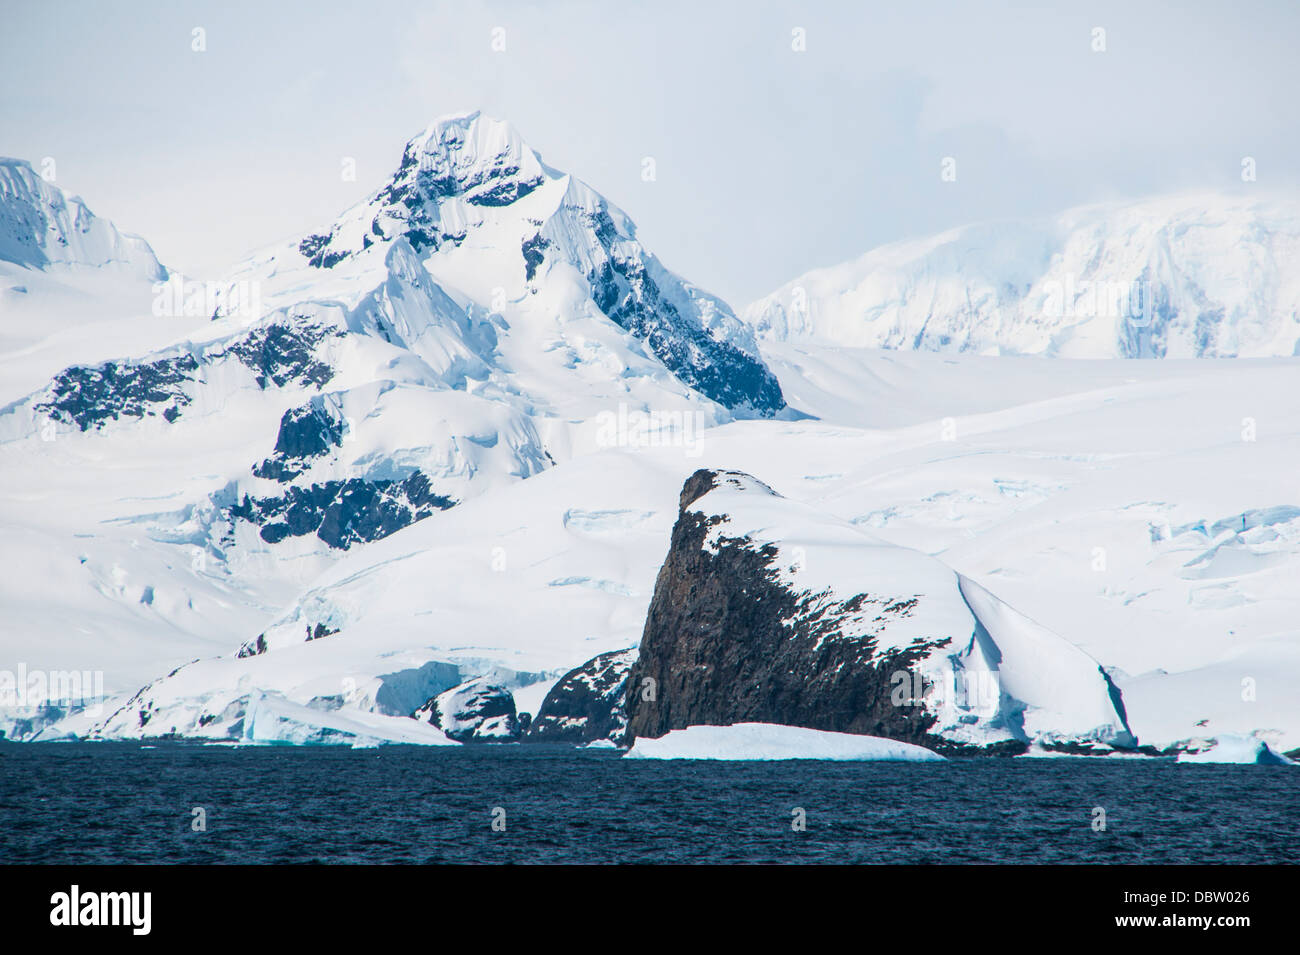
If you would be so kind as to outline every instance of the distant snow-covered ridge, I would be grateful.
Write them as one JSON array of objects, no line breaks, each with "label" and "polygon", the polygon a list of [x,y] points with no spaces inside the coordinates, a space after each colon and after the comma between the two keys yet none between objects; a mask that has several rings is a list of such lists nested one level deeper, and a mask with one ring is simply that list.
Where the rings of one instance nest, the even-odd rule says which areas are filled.
[{"label": "distant snow-covered ridge", "polygon": [[60,266],[110,267],[156,280],[164,279],[168,273],[160,264],[147,242],[140,237],[121,233],[111,221],[93,214],[83,201],[43,178],[25,160],[0,157],[0,261],[35,269]]},{"label": "distant snow-covered ridge", "polygon": [[763,340],[817,339],[843,345],[944,352],[1041,355],[1082,358],[1264,357],[1300,354],[1300,203],[1287,199],[1198,194],[1076,208],[1047,219],[985,223],[954,229],[933,237],[884,245],[849,263],[808,272],[745,308],[742,314]]}]

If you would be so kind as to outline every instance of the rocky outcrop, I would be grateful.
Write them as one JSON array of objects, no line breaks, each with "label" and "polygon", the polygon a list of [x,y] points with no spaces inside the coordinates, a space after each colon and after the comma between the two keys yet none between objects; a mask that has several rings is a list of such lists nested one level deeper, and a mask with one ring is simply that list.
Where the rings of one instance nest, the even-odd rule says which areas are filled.
[{"label": "rocky outcrop", "polygon": [[432,698],[412,715],[416,719],[437,726],[450,738],[460,743],[513,742],[519,739],[525,727],[518,714],[513,696],[505,686],[480,678],[456,686]]},{"label": "rocky outcrop", "polygon": [[586,744],[600,740],[621,741],[626,732],[627,716],[624,704],[624,692],[628,673],[637,654],[635,647],[599,655],[565,674],[548,692],[525,738],[524,742]]},{"label": "rocky outcrop", "polygon": [[[700,470],[685,482],[667,557],[658,576],[637,659],[626,680],[627,741],[703,724],[770,723],[891,738],[948,753],[1020,752],[1031,743],[1103,749],[1133,743],[1109,682],[1090,657],[1024,618],[925,555],[879,542],[844,522],[783,498],[748,474]],[[972,608],[967,588],[977,595],[985,620]]]},{"label": "rocky outcrop", "polygon": [[274,544],[287,538],[313,534],[330,547],[347,550],[353,543],[377,540],[413,523],[454,506],[455,500],[434,492],[426,475],[416,471],[402,480],[353,478],[323,482],[305,487],[290,484],[282,495],[256,498],[246,494],[240,502],[229,509],[230,517],[257,525],[262,540]]},{"label": "rocky outcrop", "polygon": [[872,639],[835,640],[842,617],[870,612],[882,617],[907,618],[917,597],[874,598],[864,592],[839,601],[826,594],[801,593],[782,583],[774,566],[780,550],[772,544],[752,546],[742,539],[726,539],[715,550],[705,545],[710,530],[724,523],[725,517],[692,509],[692,505],[715,487],[721,475],[701,469],[690,477],[683,488],[669,552],[657,580],[638,659],[631,669],[627,702],[630,736],[657,737],[695,724],[726,725],[743,722],[771,723],[886,737],[923,745],[935,745],[930,730],[935,720],[921,709],[891,704],[891,674],[909,669],[921,655],[950,644],[948,635],[918,640],[916,647],[883,652]]},{"label": "rocky outcrop", "polygon": [[75,424],[82,431],[101,428],[107,423],[125,417],[143,418],[160,414],[169,422],[175,421],[191,401],[188,391],[198,369],[198,363],[192,355],[184,354],[145,362],[107,362],[98,366],[73,366],[59,373],[51,382],[45,399],[35,404],[34,409],[55,419]]},{"label": "rocky outcrop", "polygon": [[613,321],[646,344],[651,353],[688,386],[727,407],[763,417],[772,416],[787,406],[778,381],[756,350],[740,347],[741,335],[730,341],[709,326],[720,325],[732,318],[729,307],[691,288],[674,303],[672,289],[661,285],[681,283],[635,242],[633,232],[620,231],[603,199],[595,210],[577,217],[589,230],[599,254],[587,278],[595,305]]},{"label": "rocky outcrop", "polygon": [[266,389],[270,384],[280,388],[292,386],[321,388],[333,379],[336,370],[321,354],[323,345],[345,333],[329,323],[315,321],[306,315],[296,315],[291,311],[286,316],[261,324],[216,353],[212,358],[217,359],[230,355],[254,372],[258,388]]},{"label": "rocky outcrop", "polygon": [[324,344],[342,335],[341,330],[309,320],[288,317],[261,325],[226,344],[211,344],[192,352],[184,348],[167,350],[143,361],[111,361],[92,366],[72,366],[58,373],[33,403],[33,410],[74,425],[82,432],[127,418],[161,417],[173,424],[191,403],[202,380],[232,360],[250,369],[259,388],[323,386],[333,378],[334,370],[318,354]]},{"label": "rocky outcrop", "polygon": [[283,414],[272,456],[253,468],[254,476],[282,482],[291,481],[309,468],[313,458],[319,458],[342,445],[344,424],[334,406],[326,403],[322,396],[316,396],[306,405],[290,409]]}]

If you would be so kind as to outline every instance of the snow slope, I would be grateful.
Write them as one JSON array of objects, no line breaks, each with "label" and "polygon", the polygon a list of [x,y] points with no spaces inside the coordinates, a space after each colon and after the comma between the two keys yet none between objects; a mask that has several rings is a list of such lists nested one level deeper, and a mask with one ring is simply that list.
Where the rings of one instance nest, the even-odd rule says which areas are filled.
[{"label": "snow slope", "polygon": [[803,274],[742,311],[764,340],[787,341],[814,339],[846,345],[951,353],[1034,354],[1086,358],[1125,357],[1261,357],[1300,354],[1300,204],[1289,198],[1250,198],[1198,194],[1073,209],[1045,220],[984,223],[874,249],[855,261]]},{"label": "snow slope", "polygon": [[[165,730],[224,739],[241,717],[242,699],[252,687],[298,704],[407,717],[434,696],[481,675],[525,698],[539,699],[564,672],[600,653],[636,644],[672,517],[670,488],[685,458],[679,451],[676,464],[643,462],[635,451],[613,450],[583,457],[486,496],[481,496],[349,553],[324,573],[280,614],[263,620],[264,652],[239,657],[233,644],[225,655],[192,662],[154,685],[122,713],[108,712],[100,731],[109,736],[138,736]],[[142,708],[152,714],[147,724],[139,722]],[[312,640],[318,627],[333,632]]]}]

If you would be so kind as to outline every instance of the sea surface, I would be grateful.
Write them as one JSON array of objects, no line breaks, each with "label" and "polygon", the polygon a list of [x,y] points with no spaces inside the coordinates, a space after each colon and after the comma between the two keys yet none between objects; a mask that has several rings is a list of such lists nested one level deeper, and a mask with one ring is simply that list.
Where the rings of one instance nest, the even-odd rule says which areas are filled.
[{"label": "sea surface", "polygon": [[0,863],[1067,863],[1300,863],[1300,768],[1176,763],[1164,760],[983,758],[935,763],[786,761],[748,762],[624,760],[615,752],[531,746],[437,747],[393,746],[364,750],[330,747],[233,747],[179,743],[0,744]]}]

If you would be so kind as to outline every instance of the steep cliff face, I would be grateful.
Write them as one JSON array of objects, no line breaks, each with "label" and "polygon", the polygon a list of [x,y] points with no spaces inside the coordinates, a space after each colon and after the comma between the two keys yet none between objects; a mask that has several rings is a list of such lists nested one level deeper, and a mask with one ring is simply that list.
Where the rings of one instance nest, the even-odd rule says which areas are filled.
[{"label": "steep cliff face", "polygon": [[667,558],[658,577],[638,656],[627,681],[628,738],[657,736],[690,726],[760,722],[886,737],[947,752],[1017,752],[1031,743],[1084,749],[1133,745],[1116,692],[1098,665],[1074,646],[1037,626],[927,555],[875,541],[851,526],[784,498],[747,474],[700,470],[686,480]]}]

